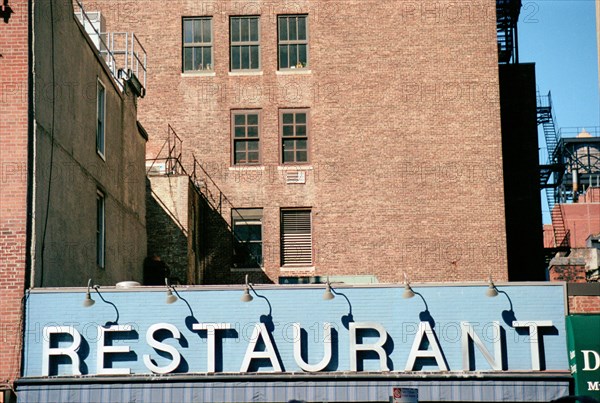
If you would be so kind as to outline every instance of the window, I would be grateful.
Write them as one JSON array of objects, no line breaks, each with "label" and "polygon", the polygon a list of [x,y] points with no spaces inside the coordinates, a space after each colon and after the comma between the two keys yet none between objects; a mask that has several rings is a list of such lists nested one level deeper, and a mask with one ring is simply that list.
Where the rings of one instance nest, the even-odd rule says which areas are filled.
[{"label": "window", "polygon": [[232,71],[241,70],[258,70],[260,67],[260,54],[259,31],[259,17],[255,16],[249,17],[246,16],[242,17],[230,17],[230,67]]},{"label": "window", "polygon": [[233,165],[250,164],[260,164],[260,158],[259,136],[260,128],[260,111],[236,111],[232,112],[232,121]]},{"label": "window", "polygon": [[262,249],[262,209],[236,209],[232,211],[232,223],[234,238],[234,258],[233,265],[237,268],[257,268],[261,267],[263,262]]},{"label": "window", "polygon": [[105,153],[105,88],[103,84],[98,79],[97,84],[97,122],[96,141],[96,145],[97,153],[104,159]]},{"label": "window", "polygon": [[197,18],[183,18],[183,72],[189,72],[206,70],[213,71],[212,51],[213,53],[212,30],[212,17],[201,17]]},{"label": "window", "polygon": [[106,241],[105,226],[105,197],[104,193],[99,190],[97,190],[96,204],[97,212],[96,245],[96,262],[99,268],[105,268],[105,245]]},{"label": "window", "polygon": [[308,68],[308,40],[307,15],[284,15],[278,17],[278,57],[279,69],[300,68]]},{"label": "window", "polygon": [[311,210],[306,209],[300,210],[281,210],[281,265],[291,265],[312,266],[312,240],[311,217]]},{"label": "window", "polygon": [[284,110],[280,112],[280,126],[282,153],[282,162],[285,164],[300,163],[304,163],[308,162],[308,112],[305,110]]}]

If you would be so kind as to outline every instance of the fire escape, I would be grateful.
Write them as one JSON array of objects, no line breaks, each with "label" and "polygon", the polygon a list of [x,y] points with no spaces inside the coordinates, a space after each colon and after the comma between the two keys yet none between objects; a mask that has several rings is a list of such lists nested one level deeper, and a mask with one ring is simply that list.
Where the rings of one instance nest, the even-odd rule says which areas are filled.
[{"label": "fire escape", "polygon": [[500,63],[518,63],[517,21],[519,17],[521,6],[521,0],[496,0],[497,29],[498,57]]},{"label": "fire escape", "polygon": [[[254,254],[251,249],[248,240],[242,239],[235,232],[229,216],[235,213],[243,223],[248,224],[241,211],[236,208],[209,174],[203,164],[192,154],[193,161],[191,174],[186,171],[182,163],[183,151],[183,142],[172,127],[168,124],[167,138],[155,158],[146,159],[146,173],[150,176],[184,176],[188,177],[190,188],[216,216],[220,218],[220,222],[227,227],[227,232],[234,244],[233,259],[237,253],[238,258],[247,257],[257,269],[262,266],[262,258]],[[191,246],[197,254],[204,255],[202,236],[197,231],[183,230],[183,223],[178,223],[187,237],[192,235]],[[155,192],[151,190],[153,196],[165,211],[174,217],[175,216]],[[203,273],[193,281],[202,283],[206,273],[206,268],[202,267]],[[198,216],[192,220],[201,220]]]},{"label": "fire escape", "polygon": [[556,128],[556,122],[553,113],[551,94],[549,91],[547,95],[537,94],[537,123],[542,126],[547,152],[547,163],[540,165],[540,187],[545,190],[546,198],[549,210],[551,215],[554,241],[553,248],[546,248],[546,260],[549,261],[558,251],[568,251],[570,246],[569,233],[566,227],[561,204],[556,204],[558,200],[557,195],[557,189],[562,183],[564,174],[565,166],[562,160],[559,146],[559,138]]}]

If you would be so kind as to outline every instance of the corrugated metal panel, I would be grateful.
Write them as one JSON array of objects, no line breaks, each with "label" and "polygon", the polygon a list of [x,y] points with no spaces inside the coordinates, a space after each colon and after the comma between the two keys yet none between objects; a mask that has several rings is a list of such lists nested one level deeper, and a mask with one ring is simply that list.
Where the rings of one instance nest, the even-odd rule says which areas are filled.
[{"label": "corrugated metal panel", "polygon": [[388,402],[393,387],[419,388],[419,401],[466,401],[494,402],[529,401],[547,402],[569,394],[569,380],[479,380],[450,380],[446,381],[421,379],[417,380],[302,381],[256,382],[200,382],[113,384],[86,384],[82,383],[65,385],[47,384],[19,386],[17,390],[19,402],[30,403],[134,402],[155,403],[230,402],[288,402],[292,400],[311,402]]}]

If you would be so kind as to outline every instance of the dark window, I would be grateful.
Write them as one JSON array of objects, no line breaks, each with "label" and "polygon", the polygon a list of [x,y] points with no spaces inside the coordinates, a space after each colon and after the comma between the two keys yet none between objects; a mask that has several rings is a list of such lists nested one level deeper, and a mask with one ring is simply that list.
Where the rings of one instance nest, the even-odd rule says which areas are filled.
[{"label": "dark window", "polygon": [[96,142],[96,146],[97,152],[103,159],[105,156],[105,93],[105,87],[98,79],[97,84],[97,123]]},{"label": "dark window", "polygon": [[236,209],[232,211],[232,217],[234,240],[234,260],[233,265],[237,268],[257,268],[261,267],[263,262],[262,251],[262,209]]},{"label": "dark window", "polygon": [[104,193],[97,189],[97,193],[96,202],[97,212],[96,245],[96,262],[98,267],[105,268],[105,246],[106,242],[105,219],[105,197]]},{"label": "dark window", "polygon": [[312,266],[312,239],[311,210],[306,209],[298,210],[290,210],[286,209],[281,211],[281,265],[293,265]]},{"label": "dark window", "polygon": [[201,17],[197,18],[183,18],[183,71],[186,72],[192,71],[213,70],[213,59],[212,55],[213,51],[212,30],[212,17]]},{"label": "dark window", "polygon": [[232,135],[233,165],[246,164],[260,164],[260,111],[236,111],[232,112]]},{"label": "dark window", "polygon": [[278,17],[278,57],[279,69],[300,68],[308,68],[308,40],[307,15],[285,15]]},{"label": "dark window", "polygon": [[284,110],[280,112],[280,127],[282,151],[282,161],[284,164],[297,163],[303,163],[308,162],[308,112],[305,110]]},{"label": "dark window", "polygon": [[260,35],[259,26],[259,17],[255,16],[251,17],[243,16],[245,17],[230,17],[230,67],[232,71],[241,70],[256,70],[260,69],[260,44],[259,39]]}]

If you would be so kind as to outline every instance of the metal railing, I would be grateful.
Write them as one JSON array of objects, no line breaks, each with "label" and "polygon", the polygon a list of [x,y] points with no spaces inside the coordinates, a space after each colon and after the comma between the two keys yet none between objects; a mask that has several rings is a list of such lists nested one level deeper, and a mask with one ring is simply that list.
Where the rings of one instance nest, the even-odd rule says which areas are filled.
[{"label": "metal railing", "polygon": [[[96,13],[99,26],[101,21],[101,16],[99,12],[87,12],[84,8],[83,3],[79,0],[75,0],[76,7],[75,14],[86,32],[96,47],[100,58],[104,60],[113,77],[123,91],[124,85],[123,78],[127,79],[131,79],[131,74],[135,75],[145,90],[147,83],[147,52],[134,33],[126,32],[100,32],[96,27],[89,15]],[[126,72],[126,77],[120,76],[120,71]]]}]

